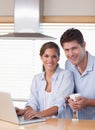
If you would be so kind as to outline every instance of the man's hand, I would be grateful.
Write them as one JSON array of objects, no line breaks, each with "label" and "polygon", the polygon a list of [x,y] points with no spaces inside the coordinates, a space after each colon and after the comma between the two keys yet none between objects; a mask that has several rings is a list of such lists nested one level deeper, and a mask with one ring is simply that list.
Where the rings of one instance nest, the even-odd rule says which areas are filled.
[{"label": "man's hand", "polygon": [[73,99],[68,99],[68,104],[71,108],[73,110],[77,111],[82,109],[87,106],[87,101],[88,99],[81,96],[77,97],[76,96],[76,101],[72,100]]}]

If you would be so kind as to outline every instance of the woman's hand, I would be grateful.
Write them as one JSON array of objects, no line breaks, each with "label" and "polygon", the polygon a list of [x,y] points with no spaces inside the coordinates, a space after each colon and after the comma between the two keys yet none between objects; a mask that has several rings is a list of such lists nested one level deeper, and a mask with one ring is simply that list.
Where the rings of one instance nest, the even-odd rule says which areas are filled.
[{"label": "woman's hand", "polygon": [[16,112],[18,116],[22,116],[23,115],[25,119],[27,119],[40,118],[41,117],[40,112],[38,112],[34,111],[31,107],[26,107],[25,109],[21,109],[17,107],[15,107]]},{"label": "woman's hand", "polygon": [[25,111],[25,109],[21,109],[17,107],[15,107],[16,112],[18,116],[20,116],[24,115]]},{"label": "woman's hand", "polygon": [[40,112],[37,112],[31,109],[27,109],[24,114],[24,118],[27,119],[40,118],[41,117]]}]

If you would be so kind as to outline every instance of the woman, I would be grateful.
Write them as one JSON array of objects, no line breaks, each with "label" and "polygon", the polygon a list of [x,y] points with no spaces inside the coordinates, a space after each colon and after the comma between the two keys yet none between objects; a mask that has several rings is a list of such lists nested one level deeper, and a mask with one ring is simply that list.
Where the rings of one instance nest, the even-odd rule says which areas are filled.
[{"label": "woman", "polygon": [[[65,97],[70,94],[73,93],[74,84],[73,83],[73,77],[71,72],[67,70],[64,70],[59,67],[58,62],[60,58],[60,50],[57,44],[53,42],[48,42],[43,45],[42,46],[40,50],[40,55],[43,65],[43,72],[34,76],[32,83],[30,97],[26,105],[26,108],[24,109],[15,108],[18,115],[24,115],[24,118],[27,119],[37,118],[44,117],[52,117],[65,118],[68,116],[70,119],[71,115],[68,113],[67,112],[65,102]],[[67,114],[69,115],[66,115]]]}]

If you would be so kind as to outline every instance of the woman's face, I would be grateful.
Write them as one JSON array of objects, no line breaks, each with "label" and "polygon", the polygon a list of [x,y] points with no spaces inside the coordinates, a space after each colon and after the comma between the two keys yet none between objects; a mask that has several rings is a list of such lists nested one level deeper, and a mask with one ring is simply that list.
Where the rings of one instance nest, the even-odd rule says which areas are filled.
[{"label": "woman's face", "polygon": [[56,68],[57,64],[59,60],[59,57],[55,48],[49,48],[47,49],[46,49],[44,53],[41,57],[41,59],[43,63],[45,70],[46,71],[50,71],[54,72]]}]

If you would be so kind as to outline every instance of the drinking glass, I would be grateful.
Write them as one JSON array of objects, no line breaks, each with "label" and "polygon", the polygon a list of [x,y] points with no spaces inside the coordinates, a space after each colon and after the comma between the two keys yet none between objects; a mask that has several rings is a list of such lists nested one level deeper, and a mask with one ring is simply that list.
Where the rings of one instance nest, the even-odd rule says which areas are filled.
[{"label": "drinking glass", "polygon": [[[72,99],[75,101],[76,101],[76,97],[78,97],[82,95],[79,93],[74,93],[76,94],[71,94],[70,97]],[[76,121],[79,119],[76,117],[77,111],[73,110],[73,119],[71,120]]]}]

